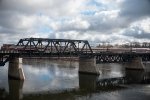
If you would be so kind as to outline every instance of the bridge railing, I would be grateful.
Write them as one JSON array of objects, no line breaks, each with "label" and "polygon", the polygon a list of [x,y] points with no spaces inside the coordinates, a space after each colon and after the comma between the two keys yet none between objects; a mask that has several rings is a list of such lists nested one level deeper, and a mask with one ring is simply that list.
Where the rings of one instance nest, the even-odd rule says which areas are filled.
[{"label": "bridge railing", "polygon": [[0,50],[0,53],[5,53],[3,54],[8,53],[19,53],[19,51],[17,50]]},{"label": "bridge railing", "polygon": [[92,48],[93,53],[105,53],[109,52],[114,53],[150,53],[150,49],[148,48],[132,48],[132,50],[129,48]]}]

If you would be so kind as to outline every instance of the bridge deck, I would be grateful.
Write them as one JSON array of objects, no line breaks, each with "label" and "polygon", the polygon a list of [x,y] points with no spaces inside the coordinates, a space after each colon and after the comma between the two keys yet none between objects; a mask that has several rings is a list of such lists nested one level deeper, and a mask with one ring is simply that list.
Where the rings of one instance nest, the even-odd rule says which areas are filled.
[{"label": "bridge deck", "polygon": [[81,56],[86,58],[87,57],[94,57],[96,58],[96,62],[99,63],[110,63],[123,62],[127,62],[131,61],[134,57],[141,57],[143,61],[150,61],[150,53],[85,53],[84,55],[84,53],[81,55],[77,55],[79,54],[72,52],[74,53],[62,53],[64,54],[58,53],[40,53],[42,54],[38,53],[21,53],[17,52],[15,53],[0,53],[0,65],[3,65],[10,59],[14,57],[23,57],[21,58],[28,57],[79,57]]}]

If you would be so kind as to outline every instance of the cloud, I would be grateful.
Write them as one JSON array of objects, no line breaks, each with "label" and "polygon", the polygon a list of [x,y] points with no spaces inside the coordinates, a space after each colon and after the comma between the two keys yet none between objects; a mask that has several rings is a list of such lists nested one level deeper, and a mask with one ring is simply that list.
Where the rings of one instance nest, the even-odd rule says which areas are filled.
[{"label": "cloud", "polygon": [[[90,41],[96,41],[94,42],[110,40],[112,42],[132,39],[134,38],[138,40],[146,39],[150,38],[148,34],[150,33],[150,27],[149,23],[150,19],[150,0],[66,0],[9,0],[0,0],[0,44],[9,42],[6,40],[6,37],[9,41],[14,43],[15,41],[25,37],[34,37],[32,36],[39,37],[58,38],[81,39],[86,39]],[[138,35],[140,30],[142,35]],[[135,32],[131,31],[134,28]]]},{"label": "cloud", "polygon": [[124,0],[124,2],[120,5],[121,9],[120,17],[121,16],[122,17],[126,17],[128,20],[133,21],[140,19],[144,17],[149,17],[150,15],[150,0]]},{"label": "cloud", "polygon": [[66,0],[37,0],[39,1],[35,0],[10,0],[12,1],[8,0],[1,0],[0,7],[1,11],[14,12],[26,14],[36,14],[36,13],[40,14],[40,13],[51,16],[52,17],[64,16],[68,15],[72,15],[77,14],[75,13],[79,11],[80,10],[78,10],[82,4],[85,0],[68,0],[66,3]]},{"label": "cloud", "polygon": [[75,18],[73,19],[66,19],[53,22],[50,24],[50,28],[51,26],[53,30],[58,31],[67,31],[78,30],[82,31],[80,30],[85,30],[89,28],[90,25],[87,21],[80,18]]},{"label": "cloud", "polygon": [[[119,21],[117,17],[118,17],[118,11],[116,10],[112,10],[108,11],[103,11],[97,12],[92,16],[88,17],[90,16],[86,17],[89,22],[91,25],[92,26],[88,29],[91,30],[95,31],[104,32],[106,35],[106,33],[110,33],[114,30],[115,30],[120,27],[120,25]],[[117,23],[119,24],[116,24]]]},{"label": "cloud", "polygon": [[[57,19],[60,20],[64,15],[64,17],[69,16],[73,16],[77,14],[75,13],[79,11],[78,9],[84,0],[80,0],[73,1],[75,0],[70,0],[66,2],[65,0],[54,0],[56,1],[50,0],[20,0],[1,0],[0,5],[0,33],[12,34],[19,33],[31,33],[38,32],[42,30],[42,28],[48,27],[51,28],[49,25],[51,22],[52,20],[53,24]],[[81,22],[80,26],[75,25],[79,28],[81,26],[85,27],[89,27],[84,25],[88,22],[83,21],[85,22]],[[70,22],[70,24],[77,24],[80,20],[76,22],[72,18],[72,22]],[[64,24],[69,24],[68,22]],[[50,29],[49,29],[49,30],[53,31]]]},{"label": "cloud", "polygon": [[150,33],[145,32],[144,30],[139,28],[140,27],[135,26],[137,27],[132,27],[124,31],[123,35],[135,38],[140,39],[150,39]]}]

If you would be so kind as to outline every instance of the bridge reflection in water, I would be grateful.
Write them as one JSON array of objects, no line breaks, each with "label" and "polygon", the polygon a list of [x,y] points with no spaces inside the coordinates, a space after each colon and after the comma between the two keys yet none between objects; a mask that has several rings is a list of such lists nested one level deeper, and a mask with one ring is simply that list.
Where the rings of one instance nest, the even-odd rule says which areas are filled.
[{"label": "bridge reflection in water", "polygon": [[[123,99],[127,99],[129,98],[125,98],[126,93],[130,88],[130,84],[139,84],[143,83],[145,84],[150,83],[150,72],[130,70],[125,70],[125,74],[120,70],[124,70],[124,68],[117,69],[122,66],[115,64],[109,64],[99,65],[99,69],[102,71],[100,76],[94,75],[92,75],[78,74],[77,69],[78,71],[78,64],[76,63],[67,63],[62,61],[61,63],[54,61],[53,63],[49,62],[44,62],[39,60],[35,60],[32,64],[31,61],[25,61],[23,67],[28,78],[24,81],[10,80],[8,80],[9,91],[8,92],[4,89],[0,89],[0,100],[22,100],[20,99],[27,100],[50,100],[48,99],[55,100],[73,100],[88,99],[92,99],[94,100],[94,98],[102,100],[111,98],[110,95],[114,98],[118,98],[118,96],[117,95],[119,95],[120,100]],[[119,90],[122,93],[121,91],[125,91],[125,94],[119,94],[118,93]],[[49,74],[46,74],[46,69],[49,69]],[[41,72],[45,72],[45,74],[40,76]],[[129,95],[131,93],[127,94],[132,97],[131,98],[135,96],[136,95]],[[49,77],[43,79],[43,77],[47,77],[45,76],[49,75]],[[31,72],[27,72],[30,68]],[[124,74],[118,74],[118,72],[122,73]],[[116,96],[111,93],[117,94]],[[37,73],[33,72],[35,71],[39,72]],[[52,77],[54,78],[56,79],[52,79]],[[39,80],[37,79],[35,78],[39,78]],[[52,85],[53,81],[54,85]],[[51,85],[47,85],[47,84],[51,84]],[[116,99],[112,99],[110,100],[114,100]],[[54,86],[55,85],[55,87],[51,87]],[[42,64],[40,63],[43,62]],[[133,99],[128,99],[131,100]]]},{"label": "bridge reflection in water", "polygon": [[[59,99],[64,100],[68,99],[71,100],[77,100],[75,99],[77,95],[80,96],[87,96],[87,98],[91,98],[88,96],[91,95],[94,93],[102,93],[114,91],[124,90],[128,87],[125,87],[125,84],[128,83],[146,83],[150,83],[150,78],[149,73],[145,73],[144,71],[138,71],[128,70],[127,72],[127,76],[124,78],[116,78],[102,79],[98,79],[98,76],[96,75],[91,75],[79,74],[79,88],[77,89],[72,89],[68,91],[66,90],[56,93],[52,93],[46,92],[43,94],[39,93],[27,94],[23,94],[23,85],[24,81],[10,80],[9,81],[9,93],[3,93],[3,97],[0,97],[1,100],[37,100],[43,100],[44,97],[44,100],[50,100],[48,99],[55,100]],[[140,78],[137,78],[137,75],[134,73],[138,73],[138,77]],[[4,90],[3,92],[5,92]],[[142,73],[144,74],[141,74]]]}]

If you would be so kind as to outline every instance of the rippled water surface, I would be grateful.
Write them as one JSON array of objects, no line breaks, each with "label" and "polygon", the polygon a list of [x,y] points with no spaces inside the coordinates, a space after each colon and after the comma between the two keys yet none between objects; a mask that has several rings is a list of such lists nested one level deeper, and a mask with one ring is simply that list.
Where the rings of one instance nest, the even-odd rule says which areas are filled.
[{"label": "rippled water surface", "polygon": [[125,70],[124,64],[98,64],[96,65],[99,70],[100,74],[99,76],[92,75],[78,74],[79,65],[78,61],[64,61],[60,60],[40,59],[23,59],[23,68],[26,79],[23,81],[9,80],[8,77],[8,65],[7,63],[4,67],[0,67],[0,100],[149,100],[150,98],[150,71],[148,70],[150,66],[150,64],[145,64],[147,70],[145,71],[133,70]]}]

